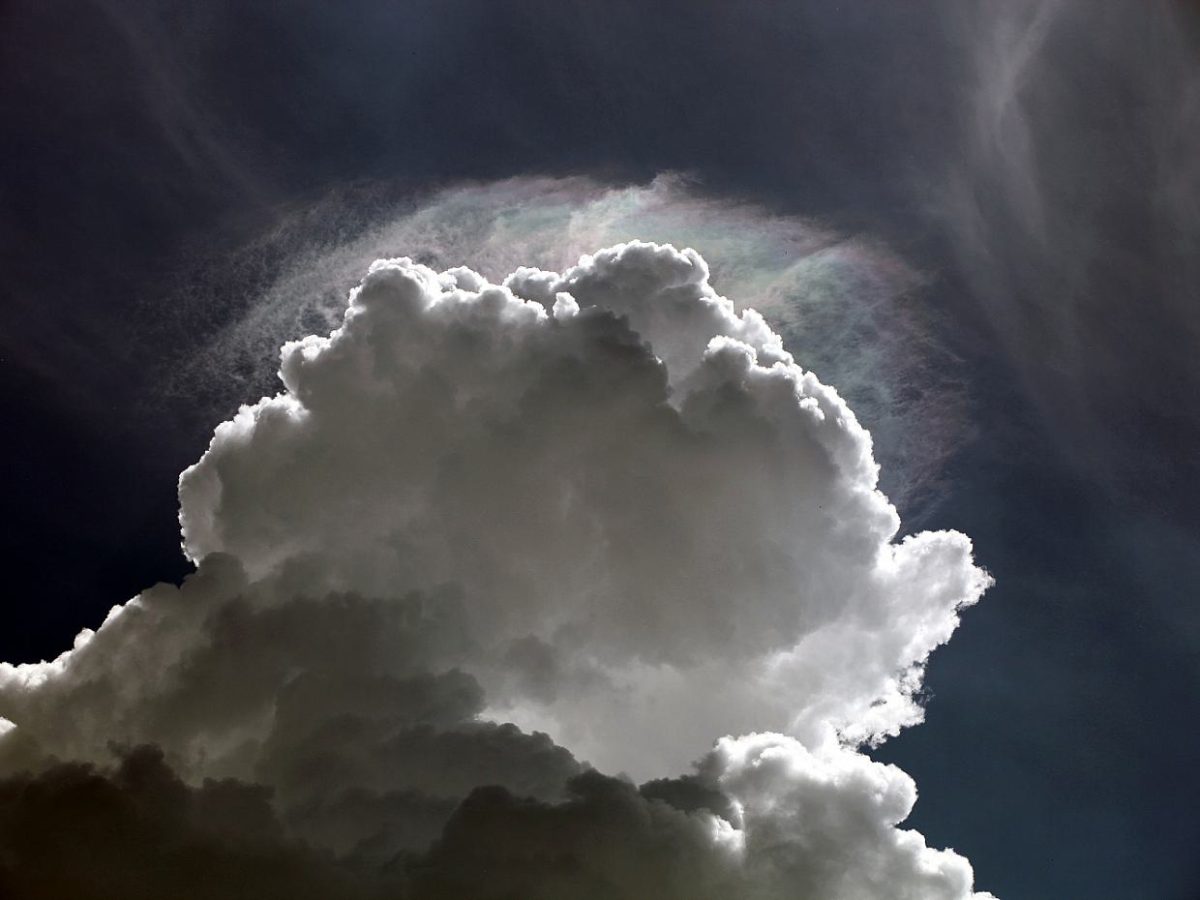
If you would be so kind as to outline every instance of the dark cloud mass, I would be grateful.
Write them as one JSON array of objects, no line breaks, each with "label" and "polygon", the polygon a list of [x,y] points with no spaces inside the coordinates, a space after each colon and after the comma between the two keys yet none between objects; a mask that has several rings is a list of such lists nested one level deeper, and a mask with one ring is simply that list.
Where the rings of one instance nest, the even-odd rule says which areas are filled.
[{"label": "dark cloud mass", "polygon": [[[1073,461],[1119,490],[1162,506],[1195,524],[1192,504],[1175,502],[1180,486],[1196,480],[1198,421],[1191,408],[1198,389],[1195,349],[1200,343],[1200,319],[1194,298],[1200,295],[1200,166],[1192,149],[1200,133],[1200,64],[1194,21],[1183,13],[1184,4],[1096,4],[1060,0],[995,4],[960,14],[964,38],[971,43],[972,92],[965,113],[962,155],[951,164],[942,214],[974,296],[1021,385]],[[1147,441],[1170,458],[1145,460]]]},{"label": "dark cloud mass", "polygon": [[[959,897],[970,876],[953,854],[927,854],[914,864],[912,849],[881,846],[869,831],[848,847],[849,859],[819,841],[813,846],[800,823],[781,820],[747,836],[748,845],[722,844],[721,823],[708,809],[682,810],[626,782],[588,771],[566,782],[566,798],[556,805],[517,796],[499,786],[476,788],[458,805],[428,852],[397,854],[380,863],[355,855],[339,859],[287,836],[264,788],[231,780],[209,780],[190,788],[166,765],[156,748],[140,747],[121,752],[117,764],[101,770],[86,764],[59,764],[0,782],[0,836],[5,852],[0,864],[0,887],[6,897],[149,898],[410,898],[416,900],[459,898],[703,898],[805,896]],[[809,828],[826,812],[850,822],[878,802],[864,797],[865,807],[816,811]],[[825,790],[845,795],[846,787],[829,782]],[[778,768],[779,760],[763,759],[766,768]],[[845,837],[833,830],[824,840]]]},{"label": "dark cloud mass", "polygon": [[6,897],[47,899],[69,897],[85,900],[174,897],[187,898],[363,898],[383,895],[329,858],[285,837],[264,788],[223,779],[190,788],[174,774],[154,747],[139,747],[123,752],[117,765],[103,771],[80,763],[59,763],[38,773],[12,777],[0,782],[0,892]]}]

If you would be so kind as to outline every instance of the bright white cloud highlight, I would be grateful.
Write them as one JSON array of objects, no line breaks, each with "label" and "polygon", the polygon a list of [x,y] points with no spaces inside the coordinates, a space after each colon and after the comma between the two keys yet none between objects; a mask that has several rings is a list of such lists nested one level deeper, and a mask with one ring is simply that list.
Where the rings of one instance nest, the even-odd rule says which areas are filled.
[{"label": "bright white cloud highlight", "polygon": [[[230,323],[175,375],[172,389],[193,399],[204,389],[227,398],[236,373],[271,373],[279,345],[301,334],[335,329],[343,317],[346,290],[375,259],[403,254],[437,269],[468,264],[496,283],[521,265],[561,271],[592,250],[638,238],[696,248],[712,268],[713,277],[738,307],[759,310],[791,350],[842,392],[881,440],[881,454],[892,498],[902,505],[935,485],[943,463],[968,431],[965,391],[957,375],[957,359],[938,343],[935,310],[921,299],[927,278],[877,240],[704,191],[686,178],[666,173],[643,185],[606,185],[587,178],[513,178],[491,183],[454,185],[394,207],[378,199],[377,188],[329,196],[315,208],[284,217],[276,229],[232,258],[221,255],[220,270],[236,273],[228,291],[237,297],[221,315]],[[183,312],[199,308],[207,321],[220,289],[192,287],[172,305]],[[231,400],[223,398],[218,407],[223,415]]]},{"label": "bright white cloud highlight", "polygon": [[[896,541],[900,518],[878,487],[871,440],[837,392],[795,362],[763,317],[718,295],[698,252],[636,241],[598,252],[560,273],[520,267],[498,285],[463,267],[439,272],[403,257],[374,262],[333,333],[286,344],[279,369],[285,392],[247,407],[217,428],[208,451],[179,479],[184,549],[200,569],[181,589],[159,585],[114,612],[100,629],[54,663],[0,667],[0,713],[18,725],[0,745],[14,759],[40,753],[104,761],[110,743],[157,743],[187,776],[231,775],[272,785],[291,828],[335,852],[423,852],[452,814],[415,895],[472,872],[461,859],[444,872],[435,864],[460,835],[491,827],[479,804],[546,841],[545,822],[568,817],[560,839],[584,847],[611,807],[672,834],[738,897],[971,898],[970,865],[898,828],[916,799],[910,779],[855,752],[920,720],[921,667],[990,583],[962,534],[932,531]],[[580,761],[640,778],[679,775],[724,734],[694,780],[720,803],[668,805],[584,770]],[[693,883],[627,867],[624,852],[586,862],[629,896],[708,896]],[[490,862],[521,896],[576,896],[515,850],[512,860]],[[502,785],[502,794],[471,794],[480,785]]]}]

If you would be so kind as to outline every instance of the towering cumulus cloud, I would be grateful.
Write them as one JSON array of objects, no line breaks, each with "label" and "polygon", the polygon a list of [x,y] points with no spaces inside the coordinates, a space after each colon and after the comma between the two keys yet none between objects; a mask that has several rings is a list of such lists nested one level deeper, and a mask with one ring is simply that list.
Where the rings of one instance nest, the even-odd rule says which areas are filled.
[{"label": "towering cumulus cloud", "polygon": [[[332,330],[343,318],[346,290],[375,259],[401,253],[440,269],[467,260],[486,277],[499,280],[521,264],[556,270],[573,264],[583,253],[638,237],[698,249],[738,310],[749,306],[760,312],[791,350],[838,388],[878,439],[883,484],[902,510],[935,489],[945,463],[971,431],[960,360],[939,336],[938,313],[921,289],[929,277],[867,235],[845,235],[806,218],[778,214],[734,197],[705,192],[697,182],[665,172],[646,184],[609,185],[584,177],[516,177],[493,182],[452,184],[419,200],[387,201],[394,189],[378,184],[332,192],[319,202],[282,217],[276,227],[232,256],[222,254],[219,266],[201,267],[168,307],[179,316],[177,334],[207,334],[199,346],[160,377],[158,391],[222,413],[234,402],[272,387],[279,345],[295,335]],[[225,324],[213,332],[213,317]]]},{"label": "towering cumulus cloud", "polygon": [[[602,251],[560,274],[521,267],[498,285],[463,267],[439,273],[402,257],[373,263],[334,333],[285,345],[280,373],[286,391],[245,408],[217,429],[207,453],[180,477],[182,544],[198,571],[179,588],[160,585],[130,601],[53,663],[0,667],[0,715],[15,725],[0,740],[0,763],[12,774],[0,790],[0,887],[35,897],[40,883],[85,897],[87,883],[151,893],[165,866],[188,875],[194,896],[211,896],[227,878],[260,885],[256,896],[382,896],[424,898],[975,898],[968,862],[899,828],[916,798],[911,779],[857,751],[919,721],[922,665],[989,583],[960,533],[924,533],[896,542],[898,514],[878,489],[870,438],[835,391],[796,364],[763,319],[716,294],[697,252],[637,242]],[[57,816],[104,836],[114,855],[52,852]]]}]

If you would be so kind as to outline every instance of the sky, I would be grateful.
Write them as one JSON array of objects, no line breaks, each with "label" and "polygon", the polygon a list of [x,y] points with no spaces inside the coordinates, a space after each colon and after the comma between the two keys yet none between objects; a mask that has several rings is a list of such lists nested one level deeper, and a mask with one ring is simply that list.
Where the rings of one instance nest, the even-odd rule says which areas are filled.
[{"label": "sky", "polygon": [[1200,898],[1197,691],[1200,686],[1200,311],[1200,9],[1181,0],[615,1],[236,3],[11,1],[0,7],[0,384],[5,586],[0,636],[0,786],[0,887],[17,897],[211,895],[299,896],[810,897]]}]

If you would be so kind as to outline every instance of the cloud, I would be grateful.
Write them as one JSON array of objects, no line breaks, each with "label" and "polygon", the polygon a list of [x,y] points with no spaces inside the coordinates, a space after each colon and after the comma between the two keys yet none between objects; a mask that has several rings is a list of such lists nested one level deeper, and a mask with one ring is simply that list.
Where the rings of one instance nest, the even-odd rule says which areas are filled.
[{"label": "cloud", "polygon": [[962,48],[958,152],[947,161],[943,190],[934,194],[934,223],[944,231],[968,296],[986,322],[994,353],[1048,435],[1074,466],[1100,484],[1191,522],[1195,507],[1184,499],[1194,468],[1180,448],[1194,443],[1200,427],[1188,400],[1200,385],[1194,350],[1200,330],[1193,297],[1200,291],[1200,207],[1196,202],[1200,171],[1192,148],[1200,134],[1200,64],[1195,53],[1195,10],[1170,2],[1114,2],[1102,8],[1079,0],[958,5],[947,20]]},{"label": "cloud", "polygon": [[[179,480],[183,548],[198,570],[178,588],[160,584],[126,604],[54,662],[0,667],[0,715],[17,726],[0,738],[0,769],[59,773],[55,758],[106,766],[113,746],[153,745],[188,784],[229,778],[268,789],[283,834],[356,870],[402,874],[411,896],[706,896],[785,897],[800,884],[811,897],[973,897],[969,864],[898,828],[916,799],[911,780],[857,752],[919,721],[922,666],[989,584],[963,534],[929,531],[897,541],[899,515],[879,489],[871,438],[836,391],[797,364],[762,316],[719,295],[698,252],[633,241],[588,256],[561,272],[519,267],[497,284],[464,267],[437,271],[404,257],[373,262],[333,332],[285,344],[279,368],[285,391],[241,409]],[[644,793],[597,770],[654,780]]]},{"label": "cloud", "polygon": [[878,436],[890,494],[902,505],[935,485],[945,460],[969,434],[966,393],[956,359],[938,340],[936,312],[914,298],[928,278],[877,239],[844,234],[823,224],[708,191],[689,177],[668,173],[642,185],[612,185],[584,177],[516,177],[494,182],[456,184],[415,198],[376,183],[330,192],[321,202],[285,216],[271,232],[233,256],[222,254],[218,268],[229,273],[230,286],[203,278],[172,305],[189,329],[202,326],[190,314],[198,309],[211,318],[215,298],[226,297],[222,328],[178,371],[164,374],[165,390],[187,396],[209,395],[222,414],[248,388],[266,390],[279,344],[311,330],[328,331],[341,322],[345,289],[376,259],[402,253],[436,269],[468,264],[496,282],[521,265],[560,271],[594,248],[638,238],[697,248],[737,307],[760,311],[793,352],[837,386]]},{"label": "cloud", "polygon": [[142,747],[123,752],[117,766],[107,769],[63,762],[36,774],[13,776],[0,782],[0,893],[7,897],[51,900],[63,897],[96,900],[103,898],[220,898],[243,897],[284,898],[374,898],[384,878],[360,879],[330,856],[287,838],[271,806],[268,789],[229,781],[207,781],[199,787],[188,787],[171,771],[156,748]]},{"label": "cloud", "polygon": [[915,787],[905,774],[844,749],[816,756],[790,738],[766,734],[723,739],[701,765],[702,777],[725,792],[734,807],[734,826],[705,809],[687,810],[646,796],[649,791],[589,772],[574,779],[568,801],[554,806],[521,800],[500,789],[480,789],[462,804],[417,871],[418,897],[641,898],[889,897],[905,900],[991,896],[971,893],[972,872],[965,860],[951,852],[929,850],[918,834],[895,829],[915,801]]},{"label": "cloud", "polygon": [[[690,784],[676,783],[674,804],[652,794],[663,785],[642,787],[589,770],[568,780],[565,800],[553,804],[522,797],[496,785],[477,788],[454,810],[438,839],[424,852],[391,857],[382,865],[359,857],[340,857],[289,836],[264,787],[231,780],[208,780],[193,788],[178,778],[154,746],[121,750],[114,766],[61,763],[0,781],[0,891],[17,898],[208,897],[397,898],[416,900],[469,897],[486,898],[684,898],[883,897],[911,900],[991,896],[970,893],[971,866],[953,852],[928,850],[917,834],[894,829],[916,799],[912,781],[897,770],[842,749],[822,759],[781,735],[722,740]],[[688,795],[719,798],[734,823],[705,807],[677,802]]]}]

